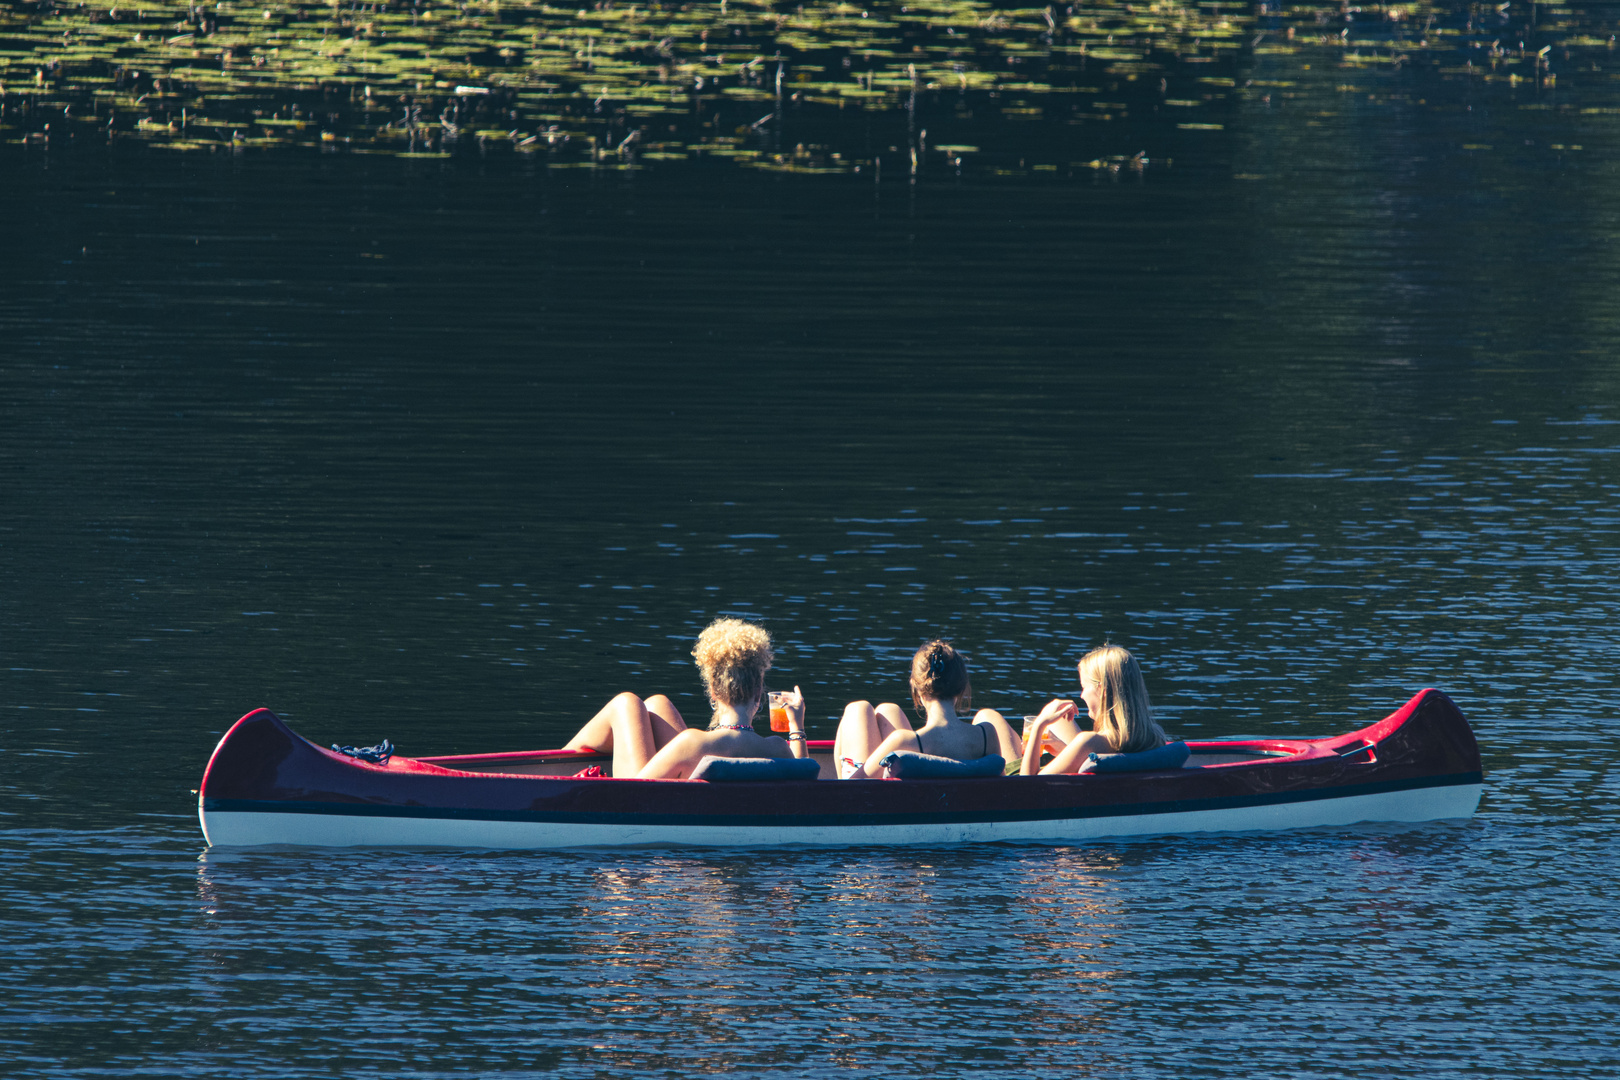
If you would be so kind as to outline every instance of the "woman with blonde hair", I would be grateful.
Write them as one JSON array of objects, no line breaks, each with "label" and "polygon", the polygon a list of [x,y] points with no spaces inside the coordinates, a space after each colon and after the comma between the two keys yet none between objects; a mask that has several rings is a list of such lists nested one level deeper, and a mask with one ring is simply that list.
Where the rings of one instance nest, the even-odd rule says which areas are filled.
[{"label": "woman with blonde hair", "polygon": [[1094,729],[1070,740],[1044,767],[1040,767],[1041,748],[1049,727],[1076,719],[1078,708],[1073,700],[1059,699],[1051,701],[1037,717],[1026,737],[1020,774],[1078,773],[1091,754],[1134,753],[1166,745],[1166,735],[1154,719],[1138,661],[1125,649],[1114,645],[1105,645],[1086,654],[1077,665],[1083,699]]},{"label": "woman with blonde hair", "polygon": [[913,656],[910,681],[913,703],[925,723],[915,730],[899,706],[889,702],[874,706],[868,701],[851,702],[846,708],[836,735],[834,753],[840,777],[847,779],[880,777],[882,759],[899,750],[970,761],[996,752],[1013,761],[1018,755],[1018,739],[1002,716],[992,710],[981,710],[971,721],[958,717],[957,710],[969,707],[971,687],[964,657],[948,642],[936,639],[923,645]]},{"label": "woman with blonde hair", "polygon": [[769,634],[761,627],[730,617],[714,621],[700,634],[692,653],[715,712],[706,730],[689,729],[671,700],[662,693],[643,699],[629,692],[618,694],[567,743],[564,749],[612,751],[614,777],[677,778],[687,777],[705,756],[756,758],[805,758],[804,699],[798,687],[785,696],[790,728],[786,738],[759,736],[751,725],[765,695],[764,675],[774,661]]}]

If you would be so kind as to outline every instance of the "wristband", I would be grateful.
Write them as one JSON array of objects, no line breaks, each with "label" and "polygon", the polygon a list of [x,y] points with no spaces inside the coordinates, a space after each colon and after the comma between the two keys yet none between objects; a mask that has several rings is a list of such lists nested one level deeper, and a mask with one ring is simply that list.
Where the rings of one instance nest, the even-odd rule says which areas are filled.
[{"label": "wristband", "polygon": [[806,741],[808,736],[803,732],[789,732],[784,736],[787,741]]}]

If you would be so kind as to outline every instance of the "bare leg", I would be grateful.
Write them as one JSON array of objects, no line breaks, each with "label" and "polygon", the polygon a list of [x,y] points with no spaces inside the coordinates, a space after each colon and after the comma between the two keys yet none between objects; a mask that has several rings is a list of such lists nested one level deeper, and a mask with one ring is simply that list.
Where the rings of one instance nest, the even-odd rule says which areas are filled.
[{"label": "bare leg", "polygon": [[886,703],[875,708],[868,701],[856,701],[847,705],[836,733],[834,752],[835,762],[839,764],[839,776],[843,775],[842,761],[847,758],[864,763],[883,741],[896,730],[911,730],[909,722],[896,705]]},{"label": "bare leg", "polygon": [[682,716],[672,701],[664,695],[656,694],[645,699],[645,703],[654,744],[660,749],[678,734],[687,729]]},{"label": "bare leg", "polygon": [[884,703],[877,706],[876,711],[878,722],[878,742],[881,742],[896,731],[909,731],[913,730],[910,720],[899,706],[893,703]]},{"label": "bare leg", "polygon": [[613,738],[611,722],[616,705],[623,694],[612,699],[565,744],[563,749],[576,750],[587,748],[605,751],[613,747]]},{"label": "bare leg", "polygon": [[[655,724],[646,705],[636,694],[625,692],[616,696],[571,739],[564,749],[578,749],[589,746],[599,751],[611,751],[613,758],[613,776],[635,776],[658,749],[684,727],[676,729],[672,726],[671,715],[679,723],[679,714],[667,700],[658,694],[652,699],[656,704],[661,697],[669,715],[658,717]],[[658,731],[668,731],[662,741],[657,738]]]},{"label": "bare leg", "polygon": [[634,694],[623,693],[610,702],[612,735],[613,775],[619,777],[634,777],[657,751],[648,711],[642,700]]},{"label": "bare leg", "polygon": [[1009,762],[1021,761],[1023,756],[1023,744],[1021,734],[1013,729],[1006,719],[997,710],[983,709],[978,711],[974,718],[974,723],[988,725],[992,730],[997,748],[991,752],[998,753]]},{"label": "bare leg", "polygon": [[1053,724],[1048,731],[1061,740],[1067,745],[1090,731],[1090,728],[1083,728],[1074,720],[1062,720]]},{"label": "bare leg", "polygon": [[876,718],[871,704],[866,701],[854,701],[846,706],[835,735],[834,756],[837,775],[843,777],[845,767],[842,763],[847,759],[864,762],[876,745]]}]

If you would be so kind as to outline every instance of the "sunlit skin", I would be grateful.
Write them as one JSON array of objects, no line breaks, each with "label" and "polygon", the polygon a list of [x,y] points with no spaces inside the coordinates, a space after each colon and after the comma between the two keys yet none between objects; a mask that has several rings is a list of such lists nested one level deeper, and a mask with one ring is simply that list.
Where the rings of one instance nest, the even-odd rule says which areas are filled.
[{"label": "sunlit skin", "polygon": [[[1072,738],[1044,767],[1040,767],[1041,747],[1048,729],[1077,719],[1078,707],[1072,699],[1054,699],[1044,707],[1032,726],[1023,751],[1023,759],[1020,771],[1022,775],[1075,773],[1091,753],[1115,753],[1105,737],[1096,731],[1084,732]],[[1095,724],[1101,702],[1100,685],[1081,676],[1081,698],[1086,707],[1087,715]],[[1082,671],[1077,664],[1077,675]]]},{"label": "sunlit skin", "polygon": [[[882,776],[881,760],[896,751],[917,752],[919,734],[928,754],[973,761],[985,751],[986,737],[980,729],[987,724],[991,733],[988,740],[989,753],[999,753],[1010,761],[1017,758],[1020,747],[1019,737],[999,713],[988,709],[978,711],[971,722],[957,716],[954,701],[945,701],[918,694],[925,713],[923,726],[914,730],[903,710],[893,702],[874,706],[868,701],[855,701],[847,705],[835,739],[834,754],[846,779],[870,778]],[[860,763],[858,768],[845,764],[846,759]]]},{"label": "sunlit skin", "polygon": [[[667,695],[658,694],[643,699],[627,691],[610,700],[563,748],[575,750],[586,748],[613,752],[613,777],[660,778],[686,778],[706,756],[761,758],[803,758],[806,754],[805,741],[758,735],[750,726],[762,702],[759,698],[739,706],[716,701],[710,730],[690,729]],[[789,716],[789,733],[804,733],[805,700],[798,686],[784,696],[784,706]]]}]

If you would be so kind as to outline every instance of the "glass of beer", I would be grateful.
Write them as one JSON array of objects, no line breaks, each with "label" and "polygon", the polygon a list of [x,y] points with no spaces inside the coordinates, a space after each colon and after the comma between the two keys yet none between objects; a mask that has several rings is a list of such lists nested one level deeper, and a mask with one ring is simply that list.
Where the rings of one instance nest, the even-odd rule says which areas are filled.
[{"label": "glass of beer", "polygon": [[786,704],[787,693],[782,692],[769,692],[770,728],[773,732],[784,733],[790,731],[790,713]]},{"label": "glass of beer", "polygon": [[[1042,753],[1051,755],[1055,755],[1064,746],[1054,737],[1049,735],[1043,738]],[[1034,728],[1038,715],[1023,715],[1023,740],[1027,744]]]}]

